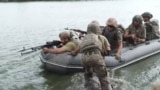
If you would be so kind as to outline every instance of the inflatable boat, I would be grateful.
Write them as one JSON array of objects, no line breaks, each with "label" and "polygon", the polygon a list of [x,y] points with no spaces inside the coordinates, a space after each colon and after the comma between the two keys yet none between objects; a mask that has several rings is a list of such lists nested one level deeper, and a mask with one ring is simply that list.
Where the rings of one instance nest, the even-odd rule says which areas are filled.
[{"label": "inflatable boat", "polygon": [[[148,57],[156,54],[160,52],[160,39],[156,39],[156,40],[147,41],[147,42],[142,44],[129,46],[123,48],[121,56],[121,62],[117,61],[114,56],[105,56],[105,60],[104,58],[107,68],[110,69],[115,70],[126,66],[141,60]],[[57,73],[62,73],[64,74],[69,73],[73,73],[82,72],[84,71],[83,67],[81,63],[81,56],[82,54],[80,53],[76,56],[72,56],[69,52],[60,54],[49,54],[51,53],[46,54],[41,51],[39,55],[40,57],[40,59],[45,69],[53,71]]]}]

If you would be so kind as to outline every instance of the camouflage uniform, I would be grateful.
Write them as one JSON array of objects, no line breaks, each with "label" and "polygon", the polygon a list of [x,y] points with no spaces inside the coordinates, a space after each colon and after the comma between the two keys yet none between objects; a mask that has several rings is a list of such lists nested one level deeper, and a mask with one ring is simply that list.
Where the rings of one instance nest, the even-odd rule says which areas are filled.
[{"label": "camouflage uniform", "polygon": [[[87,88],[88,86],[88,84],[92,81],[93,73],[95,72],[99,80],[101,85],[101,89],[104,90],[112,90],[108,79],[107,76],[108,76],[105,63],[104,60],[104,59],[101,53],[101,50],[100,50],[96,48],[90,48],[92,49],[82,52],[82,63],[84,67],[85,71],[84,78],[85,76],[85,82],[86,80],[85,84]],[[94,27],[89,27],[89,25],[87,31],[89,35],[89,33],[93,33],[97,34],[100,29],[99,26],[97,29],[97,31],[92,31],[96,29],[93,29],[93,28]],[[100,36],[102,43],[106,45],[103,46],[108,46],[109,44],[107,40],[102,36]],[[90,89],[93,90],[93,89],[94,88]],[[100,25],[96,25],[98,26]],[[102,49],[104,49],[103,47]]]},{"label": "camouflage uniform", "polygon": [[[138,15],[135,15],[133,18],[131,26],[130,24],[129,27],[126,29],[126,33],[127,31],[129,35],[133,34],[137,35],[135,36],[141,39],[145,39],[146,37],[146,30],[143,24],[142,23],[142,17]],[[134,44],[139,42],[135,42],[132,38],[128,37],[130,38],[126,38],[126,39],[128,42],[129,43]],[[137,27],[134,26],[133,23],[135,21],[139,23],[139,26]]]},{"label": "camouflage uniform", "polygon": [[132,25],[131,25],[125,30],[128,32],[130,33],[128,34],[136,34],[136,36],[144,39],[145,37],[146,39],[146,30],[144,26],[142,26],[138,28],[136,28]]},{"label": "camouflage uniform", "polygon": [[144,24],[146,28],[146,40],[150,40],[159,38],[160,37],[159,33],[159,29],[158,20],[155,19],[151,20],[150,19],[154,16],[149,12],[145,12],[141,15],[143,18],[145,23]]},{"label": "camouflage uniform", "polygon": [[[146,37],[146,30],[144,26],[142,26],[138,28],[136,28],[132,25],[131,25],[126,29],[126,33],[127,32],[130,34],[135,34],[136,36],[137,37],[143,39],[147,38]],[[128,38],[127,41],[132,44],[136,43],[137,42],[133,42],[135,41],[130,38]]]},{"label": "camouflage uniform", "polygon": [[158,21],[157,19],[154,19],[150,21],[150,22],[152,26],[153,31],[152,34],[152,39],[156,39],[160,38],[160,34]]},{"label": "camouflage uniform", "polygon": [[111,45],[111,53],[114,54],[117,52],[118,46],[118,42],[123,41],[122,33],[121,32],[118,28],[114,28],[113,30],[108,30],[108,29],[107,25],[104,29],[103,35],[106,37]]},{"label": "camouflage uniform", "polygon": [[[115,18],[109,18],[106,23],[107,27],[106,25],[103,32],[103,34],[108,40],[111,45],[111,55],[116,55],[116,54],[118,51],[118,49],[121,51],[119,48],[120,44],[119,46],[120,42],[122,45],[123,39],[123,33],[122,35],[123,29],[122,31],[123,26],[119,24],[118,26],[117,21]],[[119,55],[121,54],[119,53],[118,53]]]},{"label": "camouflage uniform", "polygon": [[151,21],[145,23],[146,29],[146,40],[150,40],[159,38],[159,25],[158,24]]},{"label": "camouflage uniform", "polygon": [[123,25],[119,24],[118,24],[117,28],[119,29],[122,34],[122,37],[125,32],[125,29]]},{"label": "camouflage uniform", "polygon": [[62,47],[65,47],[67,50],[67,52],[71,52],[71,51],[75,50],[76,46],[76,44],[75,43],[71,41],[72,42],[69,42]]}]

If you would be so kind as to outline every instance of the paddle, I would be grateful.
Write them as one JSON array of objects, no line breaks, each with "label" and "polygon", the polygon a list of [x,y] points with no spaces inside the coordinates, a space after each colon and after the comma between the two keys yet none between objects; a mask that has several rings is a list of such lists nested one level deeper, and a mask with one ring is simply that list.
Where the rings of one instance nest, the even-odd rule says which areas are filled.
[{"label": "paddle", "polygon": [[28,48],[26,49],[24,46],[22,50],[21,50],[17,52],[21,52],[21,56],[22,55],[34,52],[41,49],[45,47],[49,48],[53,46],[57,46],[61,44],[63,42],[56,40],[51,41],[53,42],[46,42],[46,44],[34,47]]}]

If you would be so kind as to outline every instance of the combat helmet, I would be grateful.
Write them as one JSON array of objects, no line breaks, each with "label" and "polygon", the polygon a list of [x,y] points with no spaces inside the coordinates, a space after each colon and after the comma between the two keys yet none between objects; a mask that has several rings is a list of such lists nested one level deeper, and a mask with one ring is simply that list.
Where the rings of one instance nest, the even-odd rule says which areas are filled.
[{"label": "combat helmet", "polygon": [[154,16],[149,12],[144,12],[141,16],[144,18],[145,17],[149,18],[150,19]]},{"label": "combat helmet", "polygon": [[99,24],[95,23],[90,23],[89,25],[88,23],[87,32],[87,33],[91,33],[98,34],[100,30]]},{"label": "combat helmet", "polygon": [[64,31],[60,33],[59,36],[60,37],[71,39],[72,38],[72,34],[71,33],[67,31]]},{"label": "combat helmet", "polygon": [[141,24],[142,24],[143,19],[141,15],[135,15],[132,20],[132,23],[135,21]]},{"label": "combat helmet", "polygon": [[97,23],[95,24],[99,25],[99,22],[96,20],[94,20],[90,23]]},{"label": "combat helmet", "polygon": [[109,18],[106,23],[106,25],[108,25],[112,26],[117,27],[117,20],[114,18]]}]

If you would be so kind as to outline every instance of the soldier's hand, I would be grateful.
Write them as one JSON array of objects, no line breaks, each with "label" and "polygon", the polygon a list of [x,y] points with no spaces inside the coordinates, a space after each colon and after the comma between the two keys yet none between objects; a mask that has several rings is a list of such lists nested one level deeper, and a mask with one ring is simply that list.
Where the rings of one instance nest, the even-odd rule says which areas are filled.
[{"label": "soldier's hand", "polygon": [[115,59],[120,60],[121,60],[121,58],[120,54],[116,53],[115,58]]},{"label": "soldier's hand", "polygon": [[44,53],[48,53],[48,51],[49,49],[45,47],[42,49]]},{"label": "soldier's hand", "polygon": [[72,56],[76,56],[78,54],[76,52],[72,51],[71,54]]},{"label": "soldier's hand", "polygon": [[134,39],[136,38],[136,35],[135,34],[131,34],[131,38]]}]

